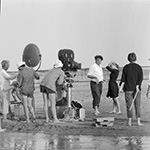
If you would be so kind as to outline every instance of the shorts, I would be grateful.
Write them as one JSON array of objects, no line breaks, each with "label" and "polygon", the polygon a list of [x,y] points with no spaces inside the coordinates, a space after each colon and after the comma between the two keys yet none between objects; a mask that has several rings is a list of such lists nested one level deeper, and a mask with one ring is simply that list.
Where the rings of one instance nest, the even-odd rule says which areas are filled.
[{"label": "shorts", "polygon": [[42,85],[40,85],[40,92],[48,94],[52,93],[56,93],[56,92]]},{"label": "shorts", "polygon": [[34,93],[34,89],[29,87],[22,87],[21,90],[21,94],[31,98],[33,98]]}]

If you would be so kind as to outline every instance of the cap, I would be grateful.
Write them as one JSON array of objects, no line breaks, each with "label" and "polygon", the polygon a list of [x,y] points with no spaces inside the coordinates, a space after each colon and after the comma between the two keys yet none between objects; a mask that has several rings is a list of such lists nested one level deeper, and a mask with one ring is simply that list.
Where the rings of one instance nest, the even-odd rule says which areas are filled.
[{"label": "cap", "polygon": [[63,67],[63,65],[61,61],[59,60],[57,60],[54,65],[54,69],[55,68]]},{"label": "cap", "polygon": [[25,62],[21,61],[17,63],[17,68],[21,67],[21,66],[25,65]]}]

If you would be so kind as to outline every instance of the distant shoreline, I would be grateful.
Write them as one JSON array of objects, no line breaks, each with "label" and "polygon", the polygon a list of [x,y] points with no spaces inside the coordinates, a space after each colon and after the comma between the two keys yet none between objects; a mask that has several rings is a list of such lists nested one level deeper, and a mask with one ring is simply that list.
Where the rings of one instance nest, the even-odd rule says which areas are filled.
[{"label": "distant shoreline", "polygon": [[[89,68],[83,68],[79,70],[76,72],[76,76],[72,79],[76,82],[88,82],[89,80],[87,77],[87,75]],[[148,80],[149,79],[150,67],[150,66],[142,66],[143,70],[143,76],[144,80]],[[109,76],[110,72],[105,68],[103,66],[104,80],[107,81],[109,80]],[[42,78],[48,70],[40,70],[36,71],[38,72],[41,78],[42,80]],[[117,80],[119,81],[121,77],[123,67],[120,67],[119,71],[120,69],[119,75]],[[7,71],[12,74],[17,73],[17,71]],[[37,84],[37,82],[39,83],[40,81],[36,81]]]}]

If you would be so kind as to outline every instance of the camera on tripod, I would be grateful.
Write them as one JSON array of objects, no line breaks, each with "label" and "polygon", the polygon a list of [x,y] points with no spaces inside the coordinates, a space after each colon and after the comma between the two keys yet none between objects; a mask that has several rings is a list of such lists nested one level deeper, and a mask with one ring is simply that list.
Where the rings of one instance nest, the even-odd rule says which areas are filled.
[{"label": "camera on tripod", "polygon": [[[66,85],[65,84],[64,88],[66,92],[66,97],[64,97],[64,98],[55,104],[58,106],[66,106],[62,104],[66,104],[67,106],[63,112],[62,112],[60,107],[59,107],[61,116],[63,113],[63,117],[66,119],[74,119],[79,118],[80,120],[84,120],[85,116],[85,111],[80,103],[76,101],[72,101],[72,89],[73,85],[72,85],[74,81],[73,80],[74,77],[76,76],[77,70],[81,69],[81,63],[76,63],[78,62],[74,61],[74,54],[73,50],[69,49],[61,49],[60,51],[59,49],[58,56],[59,60],[61,60],[63,64],[62,70],[65,72],[66,78],[65,77]],[[63,107],[62,108],[63,110]]]},{"label": "camera on tripod", "polygon": [[68,82],[71,86],[73,81],[72,78],[74,78],[76,75],[76,73],[78,69],[81,69],[81,63],[76,63],[78,62],[74,61],[74,54],[73,50],[69,49],[61,49],[60,51],[59,49],[58,56],[59,60],[61,60],[63,64],[62,70],[65,72],[66,78],[66,82]]},{"label": "camera on tripod", "polygon": [[[73,50],[69,49],[62,49],[60,50],[59,50],[58,54],[58,58],[62,61],[63,65],[63,71],[67,72],[70,71],[75,71],[75,72],[79,69],[81,69],[81,63],[78,63],[74,61],[74,54]],[[69,74],[68,75],[69,77]]]}]

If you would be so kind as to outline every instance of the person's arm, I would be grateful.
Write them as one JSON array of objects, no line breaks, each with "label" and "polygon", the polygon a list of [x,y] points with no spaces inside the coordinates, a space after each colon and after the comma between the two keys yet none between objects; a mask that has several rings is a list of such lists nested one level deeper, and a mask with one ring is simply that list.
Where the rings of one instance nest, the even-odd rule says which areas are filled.
[{"label": "person's arm", "polygon": [[106,69],[111,72],[114,70],[109,66],[106,66]]},{"label": "person's arm", "polygon": [[[139,88],[140,88],[141,84],[143,80],[143,72],[142,68],[141,68],[138,75],[138,80],[137,84]],[[140,90],[140,89],[139,89],[139,90]]]},{"label": "person's arm", "polygon": [[21,72],[20,72],[17,77],[17,81],[19,85],[18,87],[20,88],[22,85],[23,77]]},{"label": "person's arm", "polygon": [[40,77],[37,72],[34,72],[34,75],[35,79],[39,80],[40,78]]},{"label": "person's arm", "polygon": [[2,74],[3,77],[8,80],[12,80],[16,78],[17,76],[17,74],[11,75],[10,75],[5,71],[3,71]]},{"label": "person's arm", "polygon": [[59,85],[63,85],[65,81],[65,75],[63,71],[62,72],[59,77],[57,81],[58,86]]},{"label": "person's arm", "polygon": [[91,79],[95,79],[95,81],[98,81],[98,79],[96,75],[94,75],[93,71],[94,73],[94,69],[95,68],[91,67],[90,66],[89,71],[87,75],[87,78]]},{"label": "person's arm", "polygon": [[123,92],[123,88],[125,83],[123,81],[119,87],[119,92]]},{"label": "person's arm", "polygon": [[121,80],[119,84],[119,91],[122,92],[123,92],[123,88],[125,83],[125,68],[123,68],[122,73]]}]

